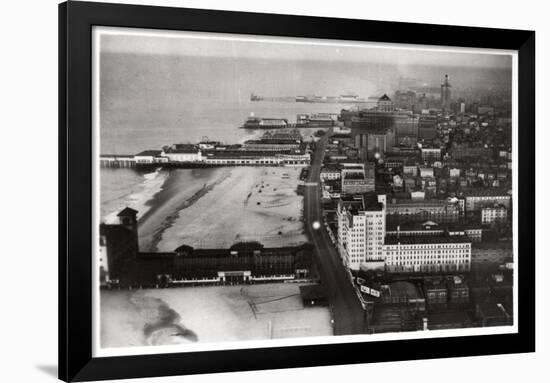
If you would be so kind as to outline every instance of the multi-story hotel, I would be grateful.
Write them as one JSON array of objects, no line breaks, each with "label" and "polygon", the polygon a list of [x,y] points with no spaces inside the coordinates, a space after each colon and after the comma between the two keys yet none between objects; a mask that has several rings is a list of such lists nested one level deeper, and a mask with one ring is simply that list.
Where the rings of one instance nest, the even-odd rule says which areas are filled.
[{"label": "multi-story hotel", "polygon": [[342,115],[345,123],[349,119],[349,125],[352,129],[352,136],[355,142],[355,146],[359,151],[359,155],[361,159],[372,158],[382,156],[387,152],[391,151],[396,143],[411,143],[416,146],[418,134],[418,117],[414,115],[411,111],[401,111],[395,110],[394,105],[390,98],[386,94],[378,99],[377,107],[372,109],[365,109],[346,113]]},{"label": "multi-story hotel", "polygon": [[443,235],[439,236],[428,236],[418,237],[412,236],[386,237],[383,247],[383,252],[387,271],[392,272],[440,272],[469,271],[471,263],[471,241],[465,237],[459,236],[454,236]]},{"label": "multi-story hotel", "polygon": [[482,239],[482,227],[470,224],[442,224],[440,225],[434,222],[427,221],[422,223],[411,223],[399,225],[386,224],[386,236],[398,237],[409,236],[440,236],[444,235],[453,236],[461,236],[467,238],[472,242],[480,242]]},{"label": "multi-story hotel", "polygon": [[409,222],[417,222],[434,221],[437,223],[443,223],[458,222],[460,211],[459,203],[452,200],[421,200],[417,201],[413,200],[403,200],[395,199],[387,204],[386,210],[388,222],[399,224]]},{"label": "multi-story hotel", "polygon": [[345,197],[340,199],[337,210],[338,224],[338,248],[345,266],[353,270],[359,270],[362,265],[369,261],[383,261],[383,256],[382,247],[384,243],[385,231],[385,211],[386,199],[385,195],[363,195],[354,197]]},{"label": "multi-story hotel", "polygon": [[341,172],[341,182],[342,194],[348,195],[365,193],[374,191],[375,187],[375,173],[374,164],[367,162],[366,164],[360,163],[356,164],[352,163],[344,163]]}]

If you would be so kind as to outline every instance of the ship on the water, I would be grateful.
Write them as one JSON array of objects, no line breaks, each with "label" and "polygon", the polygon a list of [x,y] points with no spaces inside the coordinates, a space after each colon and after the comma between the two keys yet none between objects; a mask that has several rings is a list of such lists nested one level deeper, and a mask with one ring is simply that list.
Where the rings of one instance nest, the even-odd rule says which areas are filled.
[{"label": "ship on the water", "polygon": [[360,97],[356,94],[352,93],[348,93],[337,96],[326,96],[308,95],[304,95],[296,96],[295,99],[296,102],[314,103],[363,103],[368,101],[367,99]]},{"label": "ship on the water", "polygon": [[258,94],[251,93],[250,97],[250,101],[254,102],[257,101],[281,102],[293,102],[295,101],[294,97],[276,96],[268,97],[262,96],[256,95]]},{"label": "ship on the water", "polygon": [[251,93],[250,100],[251,101],[262,101],[263,99],[263,97],[261,97],[253,93]]},{"label": "ship on the water", "polygon": [[292,102],[315,103],[335,103],[339,104],[354,103],[366,103],[370,100],[360,97],[354,93],[350,93],[342,94],[338,96],[328,96],[306,95],[300,95],[293,97],[272,97],[260,96],[252,92],[250,96],[250,101],[254,102],[261,101],[284,102]]}]

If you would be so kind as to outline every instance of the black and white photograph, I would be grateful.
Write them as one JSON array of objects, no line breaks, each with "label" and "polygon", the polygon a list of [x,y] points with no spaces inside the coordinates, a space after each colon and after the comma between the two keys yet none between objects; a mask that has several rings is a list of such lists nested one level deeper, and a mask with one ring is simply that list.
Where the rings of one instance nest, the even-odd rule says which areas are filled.
[{"label": "black and white photograph", "polygon": [[370,381],[410,383],[521,382],[528,376],[544,376],[550,355],[548,338],[550,257],[546,256],[546,219],[549,215],[546,145],[550,139],[545,117],[550,93],[550,27],[543,6],[533,0],[506,3],[465,0],[448,4],[433,0],[379,2],[291,0],[265,1],[239,0],[31,0],[3,4],[2,63],[3,124],[2,221],[2,382],[122,382],[251,383]]},{"label": "black and white photograph", "polygon": [[199,32],[149,30],[98,26],[93,28],[93,123],[96,196],[94,200],[95,352],[98,356],[379,340],[510,333],[517,332],[517,98],[517,55],[512,51]]}]

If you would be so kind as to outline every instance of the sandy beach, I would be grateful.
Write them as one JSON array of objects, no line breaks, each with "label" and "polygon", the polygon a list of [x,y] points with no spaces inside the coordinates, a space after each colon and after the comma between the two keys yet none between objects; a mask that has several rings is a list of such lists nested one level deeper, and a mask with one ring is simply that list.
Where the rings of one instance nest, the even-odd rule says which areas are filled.
[{"label": "sandy beach", "polygon": [[276,283],[259,285],[233,286],[192,287],[181,288],[123,291],[101,291],[101,347],[116,347],[154,345],[167,345],[197,342],[213,342],[254,340],[332,335],[329,310],[321,307],[304,308],[299,293],[299,285]]},{"label": "sandy beach", "polygon": [[155,246],[157,251],[172,251],[183,243],[198,248],[228,247],[237,242],[257,240],[269,247],[279,247],[304,243],[308,240],[303,232],[302,212],[303,206],[303,197],[296,194],[301,168],[271,167],[235,167],[225,169],[226,173],[202,186],[202,191],[195,195],[165,221],[161,232],[157,234],[158,240]]},{"label": "sandy beach", "polygon": [[148,210],[146,214],[142,215],[139,221],[139,233],[140,249],[143,251],[158,251],[157,245],[161,239],[165,229],[170,227],[179,216],[179,211],[186,209],[193,204],[226,178],[230,175],[230,168],[209,168],[207,169],[176,169],[169,171],[169,175],[157,194],[147,202]]}]

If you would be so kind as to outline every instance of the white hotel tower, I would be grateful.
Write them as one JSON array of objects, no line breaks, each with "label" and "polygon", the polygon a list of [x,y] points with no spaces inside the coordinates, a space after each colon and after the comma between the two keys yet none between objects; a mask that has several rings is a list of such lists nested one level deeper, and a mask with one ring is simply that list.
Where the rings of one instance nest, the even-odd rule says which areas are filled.
[{"label": "white hotel tower", "polygon": [[386,196],[382,195],[374,196],[360,195],[358,196],[341,198],[338,204],[337,214],[338,220],[338,249],[343,262],[345,266],[353,270],[358,270],[369,262],[375,261],[384,262],[383,249],[385,234],[385,218]]},{"label": "white hotel tower", "polygon": [[361,195],[342,197],[339,201],[337,210],[338,226],[338,250],[345,266],[351,270],[368,269],[384,269],[389,272],[445,272],[466,271],[470,270],[471,260],[471,239],[463,235],[453,235],[446,233],[434,236],[421,233],[413,236],[390,235],[386,238],[386,195]]}]

